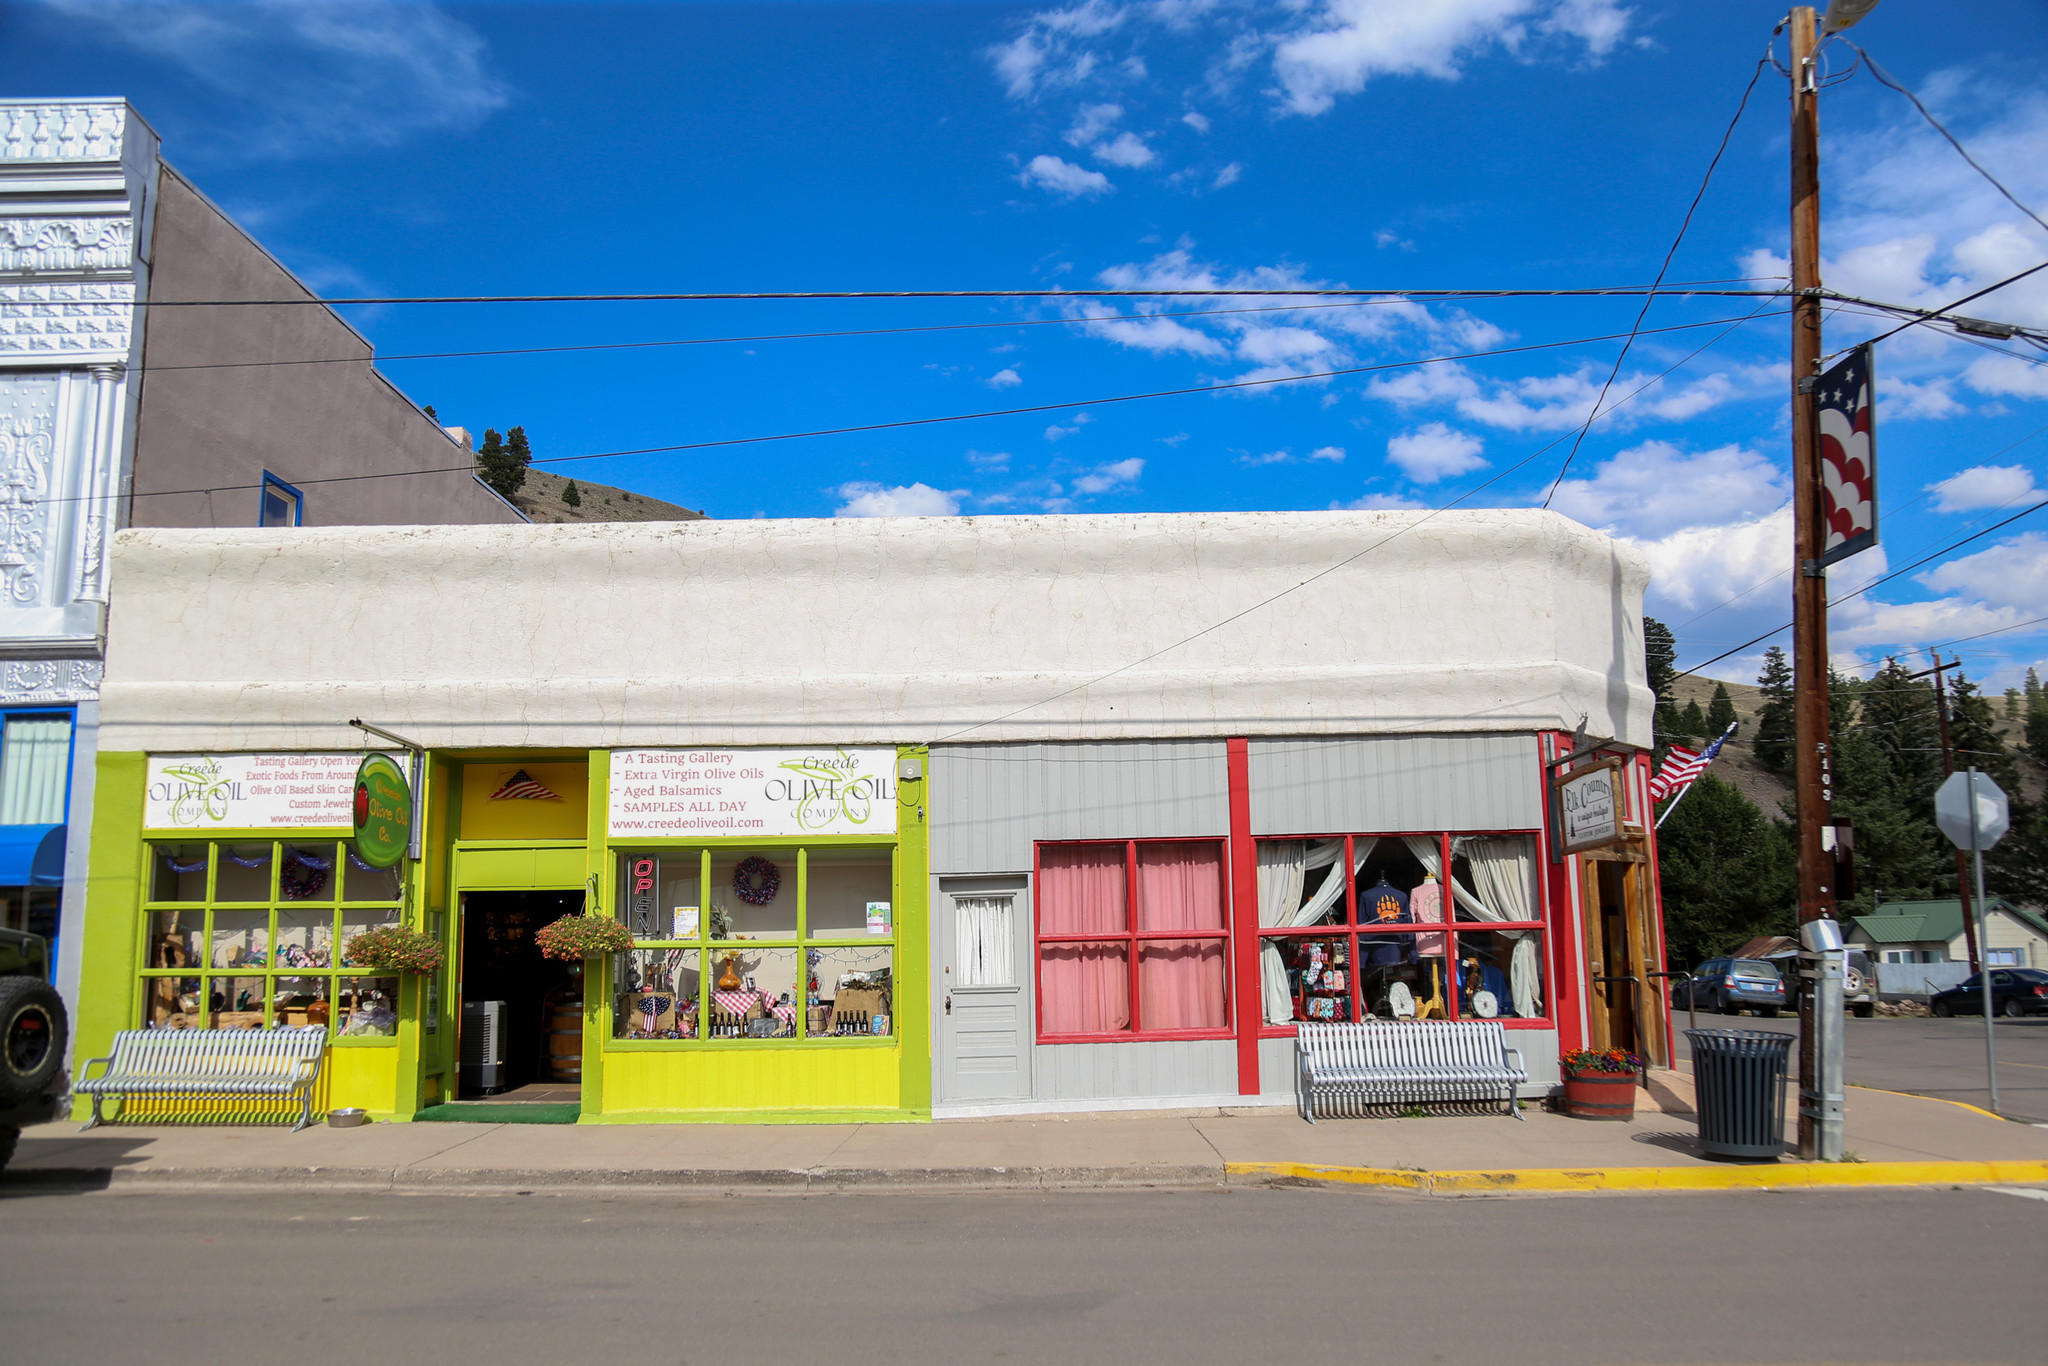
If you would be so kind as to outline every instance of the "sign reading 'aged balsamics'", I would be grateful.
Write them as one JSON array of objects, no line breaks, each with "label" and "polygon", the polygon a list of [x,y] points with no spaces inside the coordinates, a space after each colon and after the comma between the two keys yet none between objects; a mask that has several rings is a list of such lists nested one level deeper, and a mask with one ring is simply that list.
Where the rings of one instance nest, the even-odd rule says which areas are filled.
[{"label": "sign reading 'aged balsamics'", "polygon": [[1568,852],[1577,852],[1617,842],[1623,838],[1619,761],[1609,760],[1573,771],[1557,781],[1562,828],[1562,846]]},{"label": "sign reading 'aged balsamics'", "polygon": [[897,829],[894,747],[787,749],[614,750],[610,757],[610,832],[612,836],[767,836],[894,834]]},{"label": "sign reading 'aged balsamics'", "polygon": [[352,827],[355,780],[363,753],[155,755],[149,759],[144,828],[154,830]]}]

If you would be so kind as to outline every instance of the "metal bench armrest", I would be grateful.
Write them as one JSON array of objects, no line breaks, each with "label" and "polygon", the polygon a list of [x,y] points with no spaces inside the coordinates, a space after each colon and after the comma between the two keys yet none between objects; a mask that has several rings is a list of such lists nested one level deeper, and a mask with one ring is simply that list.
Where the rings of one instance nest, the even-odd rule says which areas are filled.
[{"label": "metal bench armrest", "polygon": [[91,1080],[89,1073],[91,1068],[96,1064],[104,1065],[110,1072],[114,1057],[110,1055],[105,1057],[90,1059],[81,1065],[75,1079],[80,1082]]}]

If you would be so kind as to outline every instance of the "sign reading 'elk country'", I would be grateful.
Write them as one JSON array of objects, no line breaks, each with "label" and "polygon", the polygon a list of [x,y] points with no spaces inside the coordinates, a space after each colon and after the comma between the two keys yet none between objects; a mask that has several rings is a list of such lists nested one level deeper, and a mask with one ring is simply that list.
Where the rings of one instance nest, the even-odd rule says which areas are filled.
[{"label": "sign reading 'elk country'", "polygon": [[812,835],[894,834],[897,830],[894,747],[774,749],[617,750],[610,755],[609,824],[612,837],[693,835],[786,837]]},{"label": "sign reading 'elk country'", "polygon": [[353,824],[353,794],[362,751],[340,753],[155,755],[148,760],[144,826],[150,830],[303,828],[350,828]]},{"label": "sign reading 'elk country'", "polygon": [[1618,842],[1626,836],[1621,822],[1623,809],[1620,788],[1620,761],[1611,759],[1575,770],[1556,780],[1561,823],[1562,846],[1566,852],[1578,852]]}]

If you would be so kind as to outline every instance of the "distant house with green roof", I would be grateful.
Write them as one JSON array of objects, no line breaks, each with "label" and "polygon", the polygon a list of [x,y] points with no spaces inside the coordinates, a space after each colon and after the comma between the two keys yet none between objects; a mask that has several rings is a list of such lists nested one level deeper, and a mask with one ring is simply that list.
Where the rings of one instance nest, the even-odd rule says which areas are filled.
[{"label": "distant house with green roof", "polygon": [[[1854,917],[1846,941],[1863,946],[1879,963],[1967,963],[1968,956],[1961,902],[1954,899],[1884,903],[1876,914]],[[1984,958],[1991,964],[2048,967],[2048,919],[1994,896],[1988,899]]]}]

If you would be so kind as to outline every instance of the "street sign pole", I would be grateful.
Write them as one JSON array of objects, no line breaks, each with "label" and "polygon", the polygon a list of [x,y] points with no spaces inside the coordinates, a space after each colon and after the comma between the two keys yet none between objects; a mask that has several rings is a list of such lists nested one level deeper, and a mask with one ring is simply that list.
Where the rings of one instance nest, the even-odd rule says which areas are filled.
[{"label": "street sign pole", "polygon": [[[1971,814],[1970,839],[1976,897],[1977,944],[1987,945],[1988,920],[1985,915],[1985,899],[1982,850],[1977,815],[1977,794],[1978,770],[1973,766],[1968,771],[1968,795]],[[1989,956],[1987,951],[1978,967],[1984,1023],[1990,1104],[1993,1113],[1999,1113],[1998,1080],[1996,1066],[1994,1013]]]}]

